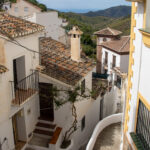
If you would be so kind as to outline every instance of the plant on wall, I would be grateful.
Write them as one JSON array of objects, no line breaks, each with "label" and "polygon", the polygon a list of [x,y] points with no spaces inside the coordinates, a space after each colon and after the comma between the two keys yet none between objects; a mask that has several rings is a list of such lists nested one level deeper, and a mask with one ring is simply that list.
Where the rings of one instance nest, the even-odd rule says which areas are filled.
[{"label": "plant on wall", "polygon": [[[61,146],[61,148],[65,148],[69,146],[71,142],[70,138],[75,131],[76,131],[78,127],[77,126],[78,121],[77,119],[77,115],[75,103],[81,99],[78,97],[89,98],[92,96],[92,92],[87,92],[90,94],[81,93],[81,89],[79,86],[74,89],[72,90],[59,90],[55,87],[53,87],[52,92],[54,100],[54,102],[56,106],[56,108],[58,108],[69,102],[71,105],[71,107],[72,115],[74,119],[69,129],[65,132]],[[66,100],[58,99],[59,93],[60,92],[64,92],[66,93],[68,98]]]}]

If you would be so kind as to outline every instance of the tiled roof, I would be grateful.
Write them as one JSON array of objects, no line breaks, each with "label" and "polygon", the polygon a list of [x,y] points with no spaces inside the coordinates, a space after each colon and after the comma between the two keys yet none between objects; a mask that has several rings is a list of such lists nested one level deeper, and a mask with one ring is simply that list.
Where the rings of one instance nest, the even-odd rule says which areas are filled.
[{"label": "tiled roof", "polygon": [[4,73],[9,70],[4,66],[0,64],[0,74]]},{"label": "tiled roof", "polygon": [[128,36],[123,36],[119,39],[118,39],[106,42],[104,42],[100,45],[110,50],[120,54],[128,54],[129,53],[130,45],[130,37]]},{"label": "tiled roof", "polygon": [[0,13],[0,34],[7,37],[14,37],[12,38],[24,36],[34,33],[44,30],[44,27],[38,24],[27,21],[20,18],[15,17],[10,15],[6,13]]},{"label": "tiled roof", "polygon": [[82,55],[82,62],[78,62],[71,60],[71,58],[70,49],[65,47],[63,44],[50,38],[42,38],[40,41],[41,62],[41,65],[46,67],[45,68],[45,69],[41,72],[48,75],[67,84],[71,85],[75,85],[79,80],[92,70],[94,66],[95,66],[91,60],[84,55]]},{"label": "tiled roof", "polygon": [[116,36],[122,34],[122,32],[108,27],[106,28],[101,30],[94,33],[96,35],[103,35],[112,36]]}]

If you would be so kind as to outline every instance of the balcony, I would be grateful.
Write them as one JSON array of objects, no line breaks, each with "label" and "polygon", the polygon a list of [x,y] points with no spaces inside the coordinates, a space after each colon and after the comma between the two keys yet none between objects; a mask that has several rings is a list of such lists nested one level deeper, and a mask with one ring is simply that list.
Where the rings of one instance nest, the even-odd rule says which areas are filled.
[{"label": "balcony", "polygon": [[96,126],[94,131],[90,139],[86,148],[86,150],[105,150],[107,149],[118,150],[120,149],[121,139],[122,134],[121,129],[122,113],[118,113],[120,114],[114,114],[105,118],[99,122]]},{"label": "balcony", "polygon": [[29,98],[37,92],[38,90],[39,75],[37,71],[35,72],[23,79],[17,83],[16,83],[13,81],[11,81],[12,95],[12,104],[15,105],[19,105],[19,106],[28,100],[28,98]]}]

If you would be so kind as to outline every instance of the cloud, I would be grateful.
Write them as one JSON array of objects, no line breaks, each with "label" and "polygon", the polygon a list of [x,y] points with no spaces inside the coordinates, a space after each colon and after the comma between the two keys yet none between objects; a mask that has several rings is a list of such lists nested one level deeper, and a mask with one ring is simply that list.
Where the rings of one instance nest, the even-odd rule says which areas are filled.
[{"label": "cloud", "polygon": [[101,9],[108,8],[112,6],[123,5],[130,5],[130,3],[125,1],[126,0],[37,0],[40,2],[46,4],[48,8],[59,9]]}]

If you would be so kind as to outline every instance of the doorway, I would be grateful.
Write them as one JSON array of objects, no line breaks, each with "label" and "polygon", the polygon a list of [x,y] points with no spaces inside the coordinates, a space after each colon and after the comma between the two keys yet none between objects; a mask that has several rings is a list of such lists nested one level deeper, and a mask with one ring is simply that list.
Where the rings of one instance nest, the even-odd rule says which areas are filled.
[{"label": "doorway", "polygon": [[16,59],[13,60],[13,68],[14,82],[14,86],[16,87],[19,81],[20,81],[25,78],[26,74],[25,76],[26,72],[25,74],[25,56],[21,56],[23,57],[20,57]]},{"label": "doorway", "polygon": [[23,148],[26,143],[27,139],[26,133],[25,122],[25,118],[23,112],[23,110],[22,110],[18,112],[12,117],[12,122],[13,132],[14,138],[15,150],[19,150]]},{"label": "doorway", "polygon": [[40,104],[40,118],[43,119],[47,120],[54,121],[54,112],[53,99],[53,95],[52,88],[53,90],[53,85],[48,83],[39,83],[39,88]]}]

